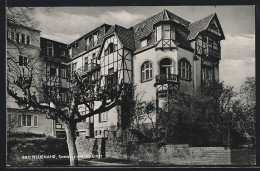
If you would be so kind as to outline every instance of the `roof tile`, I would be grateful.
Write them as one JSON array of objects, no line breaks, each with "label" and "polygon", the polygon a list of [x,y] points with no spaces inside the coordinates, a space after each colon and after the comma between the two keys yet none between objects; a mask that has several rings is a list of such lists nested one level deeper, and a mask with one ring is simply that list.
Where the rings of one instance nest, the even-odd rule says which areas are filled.
[{"label": "roof tile", "polygon": [[188,36],[188,40],[191,40],[195,38],[199,32],[203,31],[203,30],[207,29],[208,26],[211,20],[215,14],[216,13],[212,14],[204,18],[193,23],[189,24],[188,28],[190,32],[190,34]]}]

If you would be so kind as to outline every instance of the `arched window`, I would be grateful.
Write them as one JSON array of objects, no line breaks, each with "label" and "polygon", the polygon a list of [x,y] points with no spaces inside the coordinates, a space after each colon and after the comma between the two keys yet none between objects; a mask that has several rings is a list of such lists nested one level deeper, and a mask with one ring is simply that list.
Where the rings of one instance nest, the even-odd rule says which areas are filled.
[{"label": "arched window", "polygon": [[152,63],[148,61],[147,61],[145,62],[144,62],[141,68],[141,80],[142,82],[147,81],[152,79]]},{"label": "arched window", "polygon": [[112,43],[110,43],[105,51],[105,55],[107,55],[113,53],[116,49],[117,45]]},{"label": "arched window", "polygon": [[182,58],[179,62],[179,75],[181,79],[190,80],[191,80],[191,66],[188,60],[183,58],[183,60]]},{"label": "arched window", "polygon": [[166,75],[168,77],[169,75],[174,73],[173,70],[173,65],[172,60],[168,58],[165,58],[161,60],[160,63],[160,75]]}]

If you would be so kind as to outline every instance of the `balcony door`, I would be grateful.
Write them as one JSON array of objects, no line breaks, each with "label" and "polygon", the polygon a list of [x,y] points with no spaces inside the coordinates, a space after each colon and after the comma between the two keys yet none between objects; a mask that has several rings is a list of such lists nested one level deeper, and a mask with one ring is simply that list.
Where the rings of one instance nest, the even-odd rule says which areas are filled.
[{"label": "balcony door", "polygon": [[167,77],[171,75],[172,73],[173,75],[173,69],[172,60],[168,58],[166,58],[160,61],[160,75],[165,75]]}]

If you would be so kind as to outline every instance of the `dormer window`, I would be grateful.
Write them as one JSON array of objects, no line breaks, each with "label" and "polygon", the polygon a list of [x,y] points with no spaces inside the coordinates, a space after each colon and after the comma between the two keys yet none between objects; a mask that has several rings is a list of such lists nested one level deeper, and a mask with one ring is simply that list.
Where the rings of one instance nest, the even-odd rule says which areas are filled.
[{"label": "dormer window", "polygon": [[90,44],[90,38],[88,37],[85,39],[86,43],[86,48],[85,46],[86,50],[89,48]]},{"label": "dormer window", "polygon": [[98,36],[97,33],[93,35],[94,43],[93,41],[95,47],[96,44],[97,45],[98,40]]},{"label": "dormer window", "polygon": [[163,24],[163,38],[165,39],[169,39],[170,37],[170,25],[169,24],[165,24],[164,26]]},{"label": "dormer window", "polygon": [[141,47],[143,47],[147,46],[147,39],[143,39],[142,41],[141,39]]},{"label": "dormer window", "polygon": [[78,42],[75,42],[75,47],[77,50],[78,46]]},{"label": "dormer window", "polygon": [[105,55],[111,54],[112,53],[116,50],[117,46],[116,44],[110,43],[105,51]]},{"label": "dormer window", "polygon": [[48,56],[52,57],[53,55],[53,44],[51,42],[47,42],[47,56]]},{"label": "dormer window", "polygon": [[169,24],[164,23],[166,24],[161,24],[156,27],[156,41],[160,41],[162,39],[173,39],[174,41],[175,37],[175,27],[173,25]]}]

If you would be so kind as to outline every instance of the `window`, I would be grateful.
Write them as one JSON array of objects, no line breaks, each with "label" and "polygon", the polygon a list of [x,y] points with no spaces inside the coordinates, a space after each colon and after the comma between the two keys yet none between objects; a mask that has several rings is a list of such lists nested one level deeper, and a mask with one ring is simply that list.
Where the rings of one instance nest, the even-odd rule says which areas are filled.
[{"label": "window", "polygon": [[27,66],[28,62],[28,58],[23,56],[19,56],[19,66]]},{"label": "window", "polygon": [[18,115],[18,126],[36,126],[37,128],[38,124],[38,115]]},{"label": "window", "polygon": [[189,61],[185,59],[181,59],[179,63],[179,74],[181,79],[190,80],[191,78],[191,66],[189,62],[187,62]]},{"label": "window", "polygon": [[213,41],[211,40],[208,41],[209,45],[208,44],[209,48],[213,48]]},{"label": "window", "polygon": [[23,33],[21,36],[21,41],[24,45],[25,43],[25,35]]},{"label": "window", "polygon": [[147,39],[145,39],[141,41],[141,47],[143,47],[147,46]]},{"label": "window", "polygon": [[207,47],[207,38],[203,37],[202,40],[202,47],[205,48]]},{"label": "window", "polygon": [[108,75],[105,76],[105,85],[115,85],[117,83],[118,79],[118,73],[116,72],[114,72],[114,68],[110,68],[108,71]]},{"label": "window", "polygon": [[152,79],[152,63],[148,61],[144,63],[143,64],[141,68],[141,80],[142,82],[147,81]]},{"label": "window", "polygon": [[116,45],[112,43],[110,43],[105,51],[105,55],[106,55],[113,53],[115,50],[117,45]]},{"label": "window", "polygon": [[108,118],[108,112],[104,112],[99,114],[99,118],[100,122],[106,122]]},{"label": "window", "polygon": [[38,115],[34,115],[34,126],[38,126]]},{"label": "window", "polygon": [[11,40],[14,40],[15,42],[15,34],[12,30],[11,35]]},{"label": "window", "polygon": [[96,55],[94,52],[92,56],[93,62],[93,63],[97,64],[97,60]]},{"label": "window", "polygon": [[169,39],[170,37],[170,25],[166,24],[168,25],[163,25],[163,38],[165,39]]},{"label": "window", "polygon": [[50,74],[51,76],[55,76],[56,74],[56,68],[51,67],[50,70]]},{"label": "window", "polygon": [[202,79],[201,77],[202,81],[202,82],[209,81],[213,81],[214,79],[213,68],[208,66],[202,66]]},{"label": "window", "polygon": [[51,42],[47,42],[47,56],[48,56],[52,57],[53,55],[53,44]]},{"label": "window", "polygon": [[20,42],[20,34],[18,33],[16,33],[16,42]]},{"label": "window", "polygon": [[156,27],[156,40],[158,41],[162,39],[175,39],[175,27],[173,25],[167,24],[163,24]]},{"label": "window", "polygon": [[85,59],[84,66],[84,71],[87,72],[88,70],[88,57],[85,57],[84,61]]},{"label": "window", "polygon": [[31,44],[30,40],[30,36],[28,36],[26,37],[27,41],[27,44],[30,45]]},{"label": "window", "polygon": [[60,94],[61,98],[62,103],[63,102],[67,102],[68,101],[67,98],[68,100],[67,96],[68,98],[67,93],[62,93]]},{"label": "window", "polygon": [[158,41],[162,39],[162,30],[161,26],[158,26],[156,29],[156,40]]},{"label": "window", "polygon": [[65,56],[66,54],[65,50],[62,50],[61,53],[62,56]]},{"label": "window", "polygon": [[62,69],[61,68],[60,73],[61,78],[66,79],[66,69]]},{"label": "window", "polygon": [[75,47],[77,50],[78,46],[78,42],[75,42]]},{"label": "window", "polygon": [[86,43],[85,41],[86,47],[85,46],[86,50],[89,48],[90,44],[90,38],[88,37],[85,39]]},{"label": "window", "polygon": [[96,34],[93,35],[94,43],[93,41],[95,47],[96,44],[97,46],[98,37],[97,39],[98,35]]},{"label": "window", "polygon": [[108,130],[104,130],[104,137],[108,137]]},{"label": "window", "polygon": [[202,81],[203,83],[206,79],[206,67],[202,67],[202,79],[201,77]]},{"label": "window", "polygon": [[72,71],[75,71],[77,68],[77,62],[76,62],[72,64]]}]

